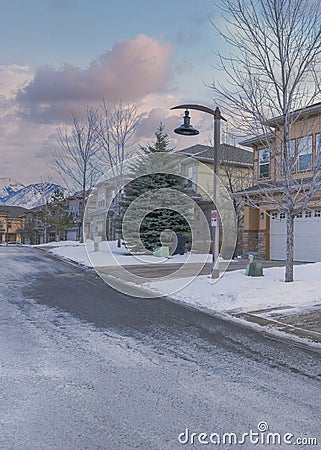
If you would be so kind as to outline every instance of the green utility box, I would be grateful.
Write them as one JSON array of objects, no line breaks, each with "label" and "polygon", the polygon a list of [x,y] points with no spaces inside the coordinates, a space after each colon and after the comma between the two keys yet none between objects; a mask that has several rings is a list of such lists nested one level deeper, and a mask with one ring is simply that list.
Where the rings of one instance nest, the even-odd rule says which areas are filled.
[{"label": "green utility box", "polygon": [[256,261],[250,263],[248,269],[248,275],[251,276],[255,277],[259,276],[263,276],[263,267],[261,262]]},{"label": "green utility box", "polygon": [[165,246],[161,246],[163,247],[158,247],[153,250],[153,256],[167,258],[169,257],[169,247]]}]

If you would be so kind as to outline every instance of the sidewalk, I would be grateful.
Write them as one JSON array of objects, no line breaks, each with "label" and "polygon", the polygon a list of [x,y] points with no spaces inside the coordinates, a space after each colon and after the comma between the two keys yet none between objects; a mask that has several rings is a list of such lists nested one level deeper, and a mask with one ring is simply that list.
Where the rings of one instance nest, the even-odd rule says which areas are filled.
[{"label": "sidewalk", "polygon": [[307,308],[302,309],[289,306],[272,309],[273,308],[246,312],[237,312],[229,311],[230,315],[235,318],[240,319],[250,324],[257,325],[270,334],[275,334],[286,335],[287,338],[297,342],[301,341],[308,345],[309,341],[315,347],[321,348],[321,304],[312,307],[307,310]]}]

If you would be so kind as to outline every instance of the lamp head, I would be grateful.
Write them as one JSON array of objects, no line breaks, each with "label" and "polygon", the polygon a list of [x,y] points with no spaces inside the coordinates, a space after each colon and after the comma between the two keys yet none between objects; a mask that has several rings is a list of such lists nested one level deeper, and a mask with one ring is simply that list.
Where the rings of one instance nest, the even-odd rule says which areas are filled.
[{"label": "lamp head", "polygon": [[184,118],[184,123],[174,130],[175,133],[180,135],[191,136],[198,135],[199,133],[199,131],[193,127],[190,123],[189,111],[187,109],[185,112]]}]

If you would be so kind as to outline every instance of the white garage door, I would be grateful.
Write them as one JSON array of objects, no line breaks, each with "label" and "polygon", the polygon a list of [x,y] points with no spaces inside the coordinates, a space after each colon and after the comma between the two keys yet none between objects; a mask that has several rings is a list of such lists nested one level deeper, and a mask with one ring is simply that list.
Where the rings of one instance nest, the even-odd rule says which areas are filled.
[{"label": "white garage door", "polygon": [[75,230],[67,230],[67,234],[66,238],[67,240],[76,241],[77,239],[77,231]]},{"label": "white garage door", "polygon": [[[306,210],[294,219],[294,260],[297,261],[311,261],[309,262],[321,261],[321,210]],[[273,212],[271,213],[270,228],[270,258],[273,260],[285,260],[286,256],[286,220],[283,213]]]}]

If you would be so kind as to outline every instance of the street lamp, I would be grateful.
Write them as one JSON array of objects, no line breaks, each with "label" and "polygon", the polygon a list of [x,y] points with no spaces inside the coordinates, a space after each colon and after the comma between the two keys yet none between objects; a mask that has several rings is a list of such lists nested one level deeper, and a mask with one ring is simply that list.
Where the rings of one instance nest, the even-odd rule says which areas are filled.
[{"label": "street lamp", "polygon": [[[202,105],[188,104],[183,104],[171,108],[171,110],[176,109],[185,109],[184,122],[181,126],[175,129],[174,132],[181,135],[188,136],[198,135],[199,131],[190,124],[189,109],[192,109],[207,113],[214,117],[214,130],[213,161],[213,170],[214,174],[213,181],[213,199],[217,209],[219,189],[218,179],[220,168],[220,121],[222,120],[227,121],[221,114],[220,110],[217,106],[215,110]],[[216,226],[212,226],[212,258],[213,263],[212,270],[212,278],[219,278],[219,272],[218,260],[219,250],[219,216],[216,209]],[[212,213],[211,218],[212,220]]]}]

